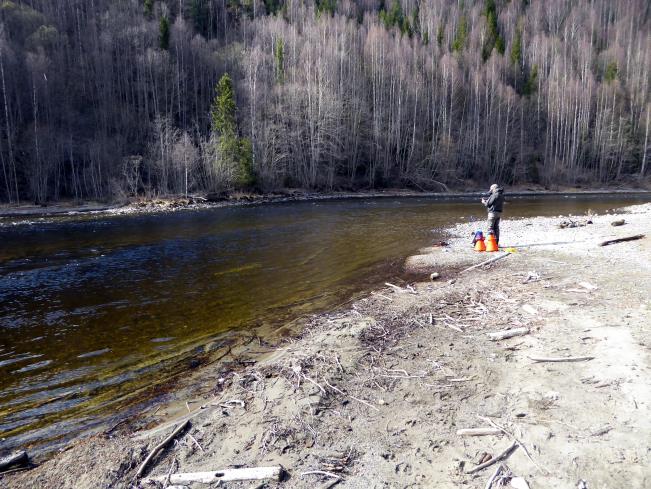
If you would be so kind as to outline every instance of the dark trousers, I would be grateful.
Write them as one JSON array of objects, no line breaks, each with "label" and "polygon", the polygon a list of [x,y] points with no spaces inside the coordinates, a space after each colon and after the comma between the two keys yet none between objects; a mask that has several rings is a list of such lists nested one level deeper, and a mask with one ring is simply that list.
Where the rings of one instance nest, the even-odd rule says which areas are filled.
[{"label": "dark trousers", "polygon": [[496,213],[490,213],[488,217],[488,232],[494,234],[497,242],[499,243],[500,233],[499,227],[501,215]]}]

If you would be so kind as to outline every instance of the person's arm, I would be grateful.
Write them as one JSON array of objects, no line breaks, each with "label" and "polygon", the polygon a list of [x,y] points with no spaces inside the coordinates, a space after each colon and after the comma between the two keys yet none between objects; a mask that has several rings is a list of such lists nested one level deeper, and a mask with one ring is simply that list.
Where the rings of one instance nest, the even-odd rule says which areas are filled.
[{"label": "person's arm", "polygon": [[487,207],[490,207],[494,202],[497,196],[497,193],[492,193],[488,199],[484,201],[484,205]]}]

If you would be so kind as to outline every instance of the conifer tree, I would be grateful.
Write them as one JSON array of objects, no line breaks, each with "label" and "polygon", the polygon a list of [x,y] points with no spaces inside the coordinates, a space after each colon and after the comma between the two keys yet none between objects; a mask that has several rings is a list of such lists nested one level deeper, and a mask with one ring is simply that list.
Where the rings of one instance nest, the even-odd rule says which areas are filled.
[{"label": "conifer tree", "polygon": [[437,43],[439,47],[443,47],[444,35],[444,26],[442,22],[441,22],[438,28],[437,35]]},{"label": "conifer tree", "polygon": [[210,13],[207,4],[206,0],[192,0],[190,12],[194,25],[195,29],[205,37],[208,35],[209,31],[210,20],[209,17]]},{"label": "conifer tree", "polygon": [[276,73],[276,79],[278,83],[282,84],[284,80],[284,40],[281,38],[277,38],[274,48],[275,65]]},{"label": "conifer tree", "polygon": [[524,95],[528,96],[532,94],[536,91],[537,87],[538,79],[538,66],[534,65],[525,83],[523,91]]},{"label": "conifer tree", "polygon": [[517,29],[516,32],[515,39],[514,39],[510,54],[510,60],[513,66],[517,67],[520,63],[522,55],[522,34],[520,29]]},{"label": "conifer tree", "polygon": [[154,0],[144,0],[144,12],[145,16],[149,17],[151,16],[153,12]]},{"label": "conifer tree", "polygon": [[466,15],[462,15],[461,19],[460,19],[452,46],[452,50],[456,52],[460,52],[464,49],[468,35],[468,23]]},{"label": "conifer tree", "polygon": [[238,137],[236,118],[236,104],[232,81],[226,72],[220,79],[216,88],[216,93],[211,110],[211,128],[214,135],[218,137],[217,150],[218,157],[223,165],[234,169],[235,183],[240,188],[251,186],[254,182],[252,171],[252,145],[248,139]]},{"label": "conifer tree", "polygon": [[610,61],[606,67],[604,74],[604,80],[608,83],[610,83],[616,79],[618,74],[618,67],[616,62]]},{"label": "conifer tree", "polygon": [[168,50],[169,46],[170,34],[170,27],[168,18],[166,16],[162,16],[159,25],[159,44],[160,48],[164,50]]}]

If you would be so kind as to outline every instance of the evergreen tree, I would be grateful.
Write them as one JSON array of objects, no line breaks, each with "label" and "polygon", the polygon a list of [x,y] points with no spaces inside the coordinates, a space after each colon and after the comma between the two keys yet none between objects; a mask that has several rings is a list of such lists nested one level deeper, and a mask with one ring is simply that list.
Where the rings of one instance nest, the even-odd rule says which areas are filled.
[{"label": "evergreen tree", "polygon": [[325,12],[332,16],[333,16],[336,9],[336,0],[316,0],[317,11],[317,15],[320,15]]},{"label": "evergreen tree", "polygon": [[522,56],[522,34],[520,29],[516,29],[516,33],[511,50],[510,55],[510,60],[513,66],[517,67],[520,63]]},{"label": "evergreen tree", "polygon": [[144,12],[145,16],[149,17],[152,15],[153,11],[154,4],[154,0],[144,0]]},{"label": "evergreen tree", "polygon": [[485,42],[482,48],[482,58],[484,62],[488,60],[494,48],[497,50],[500,55],[503,55],[505,51],[505,43],[499,32],[497,21],[497,14],[496,5],[494,0],[486,0],[485,4],[484,15],[486,16],[487,30],[487,34]]},{"label": "evergreen tree", "polygon": [[216,94],[211,109],[211,128],[214,135],[218,137],[218,157],[223,165],[234,168],[236,186],[241,188],[248,187],[254,183],[252,171],[252,146],[250,140],[238,137],[236,118],[236,104],[232,81],[227,72],[220,79],[216,88]]},{"label": "evergreen tree", "polygon": [[444,26],[442,22],[441,22],[438,28],[437,35],[437,43],[439,47],[443,47],[444,35]]},{"label": "evergreen tree", "polygon": [[236,183],[239,187],[243,188],[252,187],[255,183],[255,178],[253,172],[253,150],[251,141],[247,138],[239,138],[239,162],[236,174]]},{"label": "evergreen tree", "polygon": [[604,74],[604,79],[607,83],[611,83],[612,82],[617,78],[618,72],[618,67],[616,62],[615,62],[610,61],[606,67]]},{"label": "evergreen tree", "polygon": [[284,82],[284,40],[281,38],[277,38],[274,49],[275,64],[276,78],[277,82],[281,84]]},{"label": "evergreen tree", "polygon": [[168,50],[169,46],[170,34],[170,27],[168,18],[166,16],[162,16],[159,25],[159,44],[160,48],[164,50]]},{"label": "evergreen tree", "polygon": [[205,37],[208,37],[210,22],[210,12],[207,4],[207,0],[192,0],[190,12],[195,29]]},{"label": "evergreen tree", "polygon": [[455,52],[459,52],[464,50],[468,35],[468,23],[467,18],[464,13],[460,19],[452,46],[452,50]]},{"label": "evergreen tree", "polygon": [[532,94],[536,91],[537,87],[538,79],[538,66],[534,65],[525,83],[523,91],[524,95],[528,96]]},{"label": "evergreen tree", "polygon": [[282,5],[280,0],[264,0],[264,3],[267,13],[273,15],[277,14],[277,12],[281,10]]},{"label": "evergreen tree", "polygon": [[234,93],[231,79],[228,73],[225,73],[220,79],[216,88],[216,93],[211,110],[211,127],[213,132],[223,136],[236,136],[236,123],[235,116],[236,106]]},{"label": "evergreen tree", "polygon": [[406,34],[411,36],[412,32],[412,26],[408,18],[404,14],[399,0],[394,0],[390,10],[386,12],[383,8],[380,12],[379,17],[387,29],[397,26],[403,35]]}]

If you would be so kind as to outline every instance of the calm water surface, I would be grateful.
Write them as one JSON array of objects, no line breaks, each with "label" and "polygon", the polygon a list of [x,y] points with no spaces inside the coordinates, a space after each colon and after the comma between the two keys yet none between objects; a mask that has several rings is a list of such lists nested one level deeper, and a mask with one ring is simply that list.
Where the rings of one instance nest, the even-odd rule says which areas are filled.
[{"label": "calm water surface", "polygon": [[[26,225],[13,225],[0,219],[0,448],[53,443],[97,424],[101,417],[119,410],[154,382],[162,382],[173,370],[174,360],[230,330],[286,320],[332,306],[396,274],[405,257],[438,237],[436,230],[460,220],[484,215],[481,205],[468,201],[445,201],[423,198],[382,198],[327,201],[226,208],[128,217],[62,218]],[[584,213],[647,201],[650,197],[617,197],[512,199],[505,209],[506,217]],[[503,223],[503,235],[508,237],[508,222]]]}]

